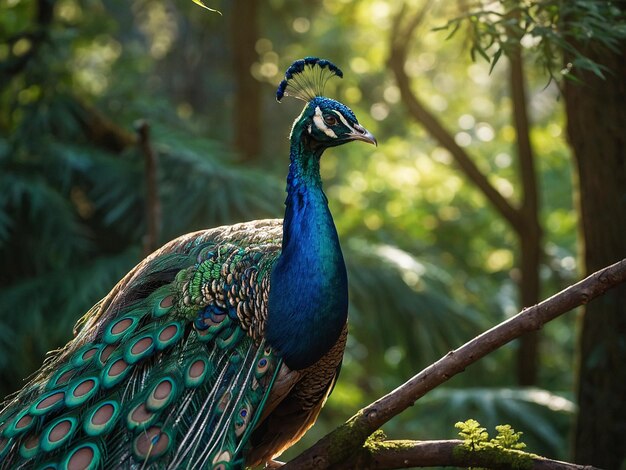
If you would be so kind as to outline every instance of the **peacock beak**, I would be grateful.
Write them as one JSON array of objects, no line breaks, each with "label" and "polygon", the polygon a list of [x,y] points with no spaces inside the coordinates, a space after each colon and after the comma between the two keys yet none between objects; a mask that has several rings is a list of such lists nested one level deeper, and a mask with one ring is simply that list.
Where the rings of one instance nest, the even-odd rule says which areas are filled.
[{"label": "peacock beak", "polygon": [[373,134],[366,129],[362,126],[356,123],[353,127],[353,132],[347,135],[349,140],[358,140],[366,142],[377,146],[377,141]]}]

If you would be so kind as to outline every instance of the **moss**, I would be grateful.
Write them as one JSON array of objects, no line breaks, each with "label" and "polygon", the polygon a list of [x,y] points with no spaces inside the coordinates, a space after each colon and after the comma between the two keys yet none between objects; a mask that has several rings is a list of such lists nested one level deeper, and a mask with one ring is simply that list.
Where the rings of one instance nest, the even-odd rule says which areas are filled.
[{"label": "moss", "polygon": [[[328,458],[330,463],[334,463],[344,461],[352,453],[354,449],[358,449],[362,444],[368,440],[368,433],[362,429],[363,425],[359,426],[357,424],[364,411],[360,411],[328,436],[330,440],[328,451]],[[378,434],[377,430],[374,434]]]},{"label": "moss", "polygon": [[[537,456],[517,450],[494,447],[470,450],[463,443],[455,449],[453,454],[456,459],[463,460],[475,460],[479,459],[487,468],[500,468],[505,466],[509,468],[517,470],[532,469],[534,466],[534,460]],[[478,470],[483,467],[470,467],[474,470]]]}]

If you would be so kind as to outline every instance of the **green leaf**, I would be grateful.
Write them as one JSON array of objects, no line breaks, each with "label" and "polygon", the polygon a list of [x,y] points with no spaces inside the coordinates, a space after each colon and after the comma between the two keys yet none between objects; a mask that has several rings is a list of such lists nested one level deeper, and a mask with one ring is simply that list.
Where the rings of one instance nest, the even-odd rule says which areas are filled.
[{"label": "green leaf", "polygon": [[213,12],[217,13],[221,15],[223,14],[219,11],[215,9],[209,7],[201,0],[192,0],[194,3],[212,12]]},{"label": "green leaf", "polygon": [[503,52],[503,50],[501,47],[494,55],[491,61],[491,65],[489,70],[489,74],[491,74],[494,68],[501,56]]}]

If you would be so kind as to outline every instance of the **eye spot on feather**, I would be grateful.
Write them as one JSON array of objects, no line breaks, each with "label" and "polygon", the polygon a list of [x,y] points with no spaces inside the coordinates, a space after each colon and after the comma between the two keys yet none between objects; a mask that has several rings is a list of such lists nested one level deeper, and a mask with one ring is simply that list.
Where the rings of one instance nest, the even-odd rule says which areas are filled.
[{"label": "eye spot on feather", "polygon": [[124,357],[127,362],[131,364],[135,363],[151,354],[154,348],[154,340],[151,334],[147,334],[135,339],[129,343],[125,350]]},{"label": "eye spot on feather", "polygon": [[124,371],[127,366],[127,364],[121,359],[119,359],[112,365],[109,371],[109,375],[112,376],[116,376],[120,374]]},{"label": "eye spot on feather", "polygon": [[91,379],[89,379],[84,381],[74,389],[73,394],[76,397],[80,397],[86,394],[92,390],[95,386],[96,384],[95,380]]},{"label": "eye spot on feather", "polygon": [[100,462],[100,451],[95,443],[88,442],[80,445],[71,450],[61,464],[59,468],[66,468],[69,470],[93,470],[97,468]]},{"label": "eye spot on feather", "polygon": [[103,365],[106,363],[111,354],[115,351],[116,347],[117,346],[111,345],[107,345],[101,352],[99,358],[99,362]]},{"label": "eye spot on feather", "polygon": [[160,304],[159,304],[161,308],[168,308],[172,306],[173,304],[173,295],[170,295],[161,300]]},{"label": "eye spot on feather", "polygon": [[116,421],[120,411],[120,406],[118,402],[113,400],[109,400],[98,404],[88,413],[87,418],[83,423],[83,428],[86,434],[90,436],[97,436],[102,434],[112,428]]},{"label": "eye spot on feather", "polygon": [[258,378],[262,376],[267,370],[269,366],[269,362],[267,358],[263,357],[257,362],[256,371],[255,370],[257,379]]},{"label": "eye spot on feather", "polygon": [[101,381],[102,387],[106,388],[110,388],[119,383],[127,374],[131,370],[129,365],[123,358],[118,358],[110,363],[103,369],[101,377]]},{"label": "eye spot on feather", "polygon": [[[26,459],[29,459],[35,456],[39,450],[40,444],[40,438],[39,434],[34,434],[27,437],[24,441],[20,447],[19,452],[22,457]],[[3,449],[0,443],[0,456],[2,455]]]},{"label": "eye spot on feather", "polygon": [[230,451],[224,451],[220,452],[218,451],[213,461],[214,467],[213,465],[213,470],[227,470],[227,465],[231,460],[232,457]]},{"label": "eye spot on feather", "polygon": [[[56,382],[57,386],[58,385],[66,384],[73,375],[74,373],[75,372],[70,370],[61,375],[57,381]],[[95,350],[94,353],[95,355]]]},{"label": "eye spot on feather", "polygon": [[218,413],[222,413],[226,408],[229,402],[231,397],[229,392],[226,392],[221,398],[217,406]]},{"label": "eye spot on feather", "polygon": [[114,335],[118,335],[122,333],[128,329],[132,324],[132,320],[128,318],[116,322],[111,329],[111,331]]},{"label": "eye spot on feather", "polygon": [[77,351],[71,358],[70,364],[68,366],[69,370],[67,369],[62,369],[71,373],[75,372],[76,367],[81,367],[90,362],[97,356],[103,346],[102,344],[93,344],[89,343],[91,344],[87,344]]},{"label": "eye spot on feather", "polygon": [[86,361],[90,359],[98,352],[98,348],[96,347],[94,347],[89,349],[83,353],[82,358],[85,362]]},{"label": "eye spot on feather", "polygon": [[77,425],[77,419],[73,417],[63,417],[65,418],[60,418],[50,424],[42,433],[40,444],[42,450],[46,452],[51,452],[61,447],[65,442],[69,440],[74,433]]},{"label": "eye spot on feather", "polygon": [[173,338],[177,332],[178,328],[177,329],[177,325],[171,325],[163,329],[159,335],[159,340],[164,342],[169,340]]},{"label": "eye spot on feather", "polygon": [[99,386],[99,380],[95,377],[84,378],[80,378],[73,382],[69,387],[65,397],[65,405],[71,408],[83,404],[95,394]]},{"label": "eye spot on feather", "polygon": [[107,423],[111,418],[115,410],[112,404],[108,403],[105,403],[96,410],[93,414],[91,418],[91,423],[97,426],[100,426]]},{"label": "eye spot on feather", "polygon": [[153,395],[155,399],[160,400],[164,399],[165,398],[171,393],[172,389],[172,385],[170,381],[169,380],[165,380],[158,384],[158,385],[155,389]]},{"label": "eye spot on feather", "polygon": [[55,409],[61,404],[66,394],[62,391],[57,391],[44,395],[31,409],[32,414],[43,414],[50,410]]},{"label": "eye spot on feather", "polygon": [[206,363],[202,360],[196,360],[190,367],[189,372],[189,376],[193,378],[197,378],[201,376],[204,372],[206,368]]},{"label": "eye spot on feather", "polygon": [[172,378],[167,377],[160,380],[153,388],[146,402],[146,405],[149,410],[157,411],[167,406],[173,400],[176,393],[176,386]]},{"label": "eye spot on feather", "polygon": [[192,361],[191,361],[187,367],[185,377],[184,375],[185,382],[185,386],[190,387],[195,387],[200,385],[208,374],[208,364],[206,359],[197,359]]},{"label": "eye spot on feather", "polygon": [[133,331],[137,326],[139,322],[139,318],[135,316],[128,316],[118,320],[105,329],[103,334],[102,341],[107,344],[111,344],[119,342],[124,337]]},{"label": "eye spot on feather", "polygon": [[51,443],[57,443],[69,434],[72,429],[72,422],[68,419],[66,419],[61,421],[51,428],[48,435],[48,438]]},{"label": "eye spot on feather", "polygon": [[9,419],[3,426],[6,426],[2,434],[5,437],[10,439],[21,434],[25,434],[28,430],[36,424],[38,420],[31,413],[30,407],[29,409],[24,409]]},{"label": "eye spot on feather", "polygon": [[183,332],[182,326],[178,323],[173,322],[168,324],[158,331],[155,338],[155,346],[157,350],[162,350],[179,340]]},{"label": "eye spot on feather", "polygon": [[16,429],[22,429],[28,426],[28,424],[32,421],[33,417],[29,415],[24,415],[16,424]]},{"label": "eye spot on feather", "polygon": [[150,421],[154,417],[154,413],[150,412],[147,408],[145,403],[142,402],[134,408],[132,409],[127,418],[127,424],[130,429],[134,429],[143,425]]},{"label": "eye spot on feather", "polygon": [[167,451],[171,441],[170,436],[158,426],[154,426],[139,434],[135,439],[133,449],[135,454],[139,459],[144,460],[158,457]]},{"label": "eye spot on feather", "polygon": [[70,459],[68,463],[68,469],[88,468],[88,464],[93,460],[94,454],[92,448],[82,448],[77,451]]}]

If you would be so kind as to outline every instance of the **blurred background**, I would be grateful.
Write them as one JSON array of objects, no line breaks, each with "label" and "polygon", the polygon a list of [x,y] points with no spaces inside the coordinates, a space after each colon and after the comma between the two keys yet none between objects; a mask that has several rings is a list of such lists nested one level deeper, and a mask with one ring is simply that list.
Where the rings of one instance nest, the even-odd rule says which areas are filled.
[{"label": "blurred background", "polygon": [[[518,70],[503,58],[492,67],[466,33],[440,28],[464,12],[456,2],[387,2],[379,0],[251,1],[241,0],[206,2],[221,13],[210,12],[189,1],[122,0],[0,0],[0,396],[17,390],[50,351],[70,340],[73,324],[151,249],[185,232],[252,219],[282,216],[290,125],[303,104],[295,100],[275,101],[274,92],[288,64],[309,54],[330,59],[343,69],[346,78],[329,82],[325,93],[346,103],[380,142],[376,149],[357,144],[329,150],[322,159],[322,176],[350,270],[350,336],[340,379],[317,424],[291,454],[297,453],[366,405],[472,337],[583,276],[576,204],[575,165],[566,140],[564,105],[559,87],[536,56],[537,40],[522,41]],[[523,432],[529,451],[562,459],[570,458],[575,406],[577,313],[571,313],[548,324],[539,334],[494,352],[431,393],[384,428],[393,438],[434,439],[455,437],[454,422],[474,417],[489,429],[504,422]],[[522,101],[515,97],[520,75],[526,82]],[[149,211],[160,230],[149,229]],[[474,165],[466,168],[457,164],[465,159]]]}]

